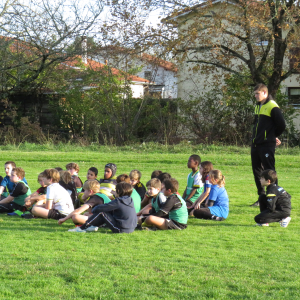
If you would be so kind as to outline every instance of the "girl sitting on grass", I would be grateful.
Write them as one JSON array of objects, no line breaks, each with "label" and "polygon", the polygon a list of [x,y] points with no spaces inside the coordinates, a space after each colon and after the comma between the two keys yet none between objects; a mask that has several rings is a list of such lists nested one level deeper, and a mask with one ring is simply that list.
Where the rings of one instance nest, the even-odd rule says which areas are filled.
[{"label": "girl sitting on grass", "polygon": [[194,217],[201,219],[209,219],[218,221],[222,221],[226,219],[228,215],[229,211],[229,199],[227,193],[225,189],[225,178],[222,174],[220,170],[211,170],[209,173],[209,180],[212,185],[210,193],[208,199],[208,207],[197,209],[194,210]]},{"label": "girl sitting on grass", "polygon": [[188,207],[189,215],[192,216],[195,209],[199,209],[202,207],[207,207],[208,205],[208,197],[210,193],[212,184],[209,181],[209,172],[214,169],[213,168],[213,164],[209,161],[203,161],[205,162],[201,162],[199,171],[201,175],[201,179],[204,184],[204,188],[203,192],[199,197],[193,204],[192,206]]}]

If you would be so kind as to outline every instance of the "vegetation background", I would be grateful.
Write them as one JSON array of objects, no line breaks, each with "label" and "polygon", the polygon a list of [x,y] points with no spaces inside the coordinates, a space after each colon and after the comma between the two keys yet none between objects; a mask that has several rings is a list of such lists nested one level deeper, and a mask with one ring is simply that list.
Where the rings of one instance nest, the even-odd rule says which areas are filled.
[{"label": "vegetation background", "polygon": [[53,220],[24,220],[18,217],[0,216],[1,241],[0,246],[0,299],[177,299],[189,298],[198,299],[267,299],[300,298],[299,285],[299,192],[298,183],[300,178],[298,168],[300,161],[299,148],[279,148],[276,154],[279,182],[292,196],[292,220],[288,228],[281,228],[278,223],[265,227],[256,227],[253,218],[259,212],[258,208],[249,207],[257,198],[251,169],[249,148],[192,145],[187,142],[172,146],[164,146],[152,143],[119,147],[96,146],[84,147],[68,145],[45,145],[21,144],[19,148],[9,145],[1,147],[1,164],[8,160],[13,160],[26,171],[26,177],[33,192],[38,188],[37,175],[46,168],[59,166],[63,167],[72,160],[80,165],[80,177],[84,180],[89,167],[94,166],[98,168],[101,176],[105,163],[110,162],[117,163],[117,175],[135,168],[141,170],[144,185],[150,178],[151,172],[156,169],[169,172],[180,182],[180,194],[184,192],[188,170],[186,164],[189,156],[194,153],[199,154],[203,160],[210,160],[226,177],[226,187],[230,200],[230,211],[228,219],[222,223],[189,218],[187,230],[177,231],[135,232],[131,234],[113,235],[109,230],[101,229],[95,233],[75,234],[66,231],[74,227],[70,221],[60,226]]}]

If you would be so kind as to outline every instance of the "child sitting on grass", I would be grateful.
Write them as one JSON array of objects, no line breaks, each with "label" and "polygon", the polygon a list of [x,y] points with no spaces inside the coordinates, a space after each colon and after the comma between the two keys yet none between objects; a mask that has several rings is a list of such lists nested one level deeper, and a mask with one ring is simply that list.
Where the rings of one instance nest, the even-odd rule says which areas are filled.
[{"label": "child sitting on grass", "polygon": [[72,179],[72,177],[69,171],[67,171],[61,170],[63,171],[59,171],[60,177],[60,179],[59,184],[64,188],[65,188],[70,195],[74,206],[77,196],[77,190],[75,182]]},{"label": "child sitting on grass", "polygon": [[[108,203],[111,201],[106,195],[99,193],[100,189],[100,185],[98,181],[96,180],[88,180],[83,184],[84,192],[82,198],[83,200],[87,200],[83,205],[72,212],[67,216],[63,218],[59,219],[58,224],[60,225],[66,221],[71,218],[74,224],[76,225],[80,224],[81,225],[85,223],[90,215],[92,215],[92,209],[96,206],[102,204]],[[85,212],[85,211],[89,211],[83,215],[81,214]]]},{"label": "child sitting on grass", "polygon": [[38,202],[32,209],[32,213],[35,217],[39,217],[47,219],[47,218],[52,219],[58,220],[65,217],[74,210],[73,204],[70,195],[65,188],[64,188],[59,184],[60,178],[59,172],[55,169],[46,169],[42,174],[42,179],[47,188],[46,200],[46,204],[41,204]]},{"label": "child sitting on grass", "polygon": [[133,232],[136,226],[137,222],[137,218],[136,213],[131,195],[133,188],[129,183],[123,182],[117,183],[116,190],[117,198],[109,203],[101,205],[94,207],[92,211],[93,215],[89,217],[85,224],[80,227],[76,227],[75,229],[70,229],[69,232],[76,232],[97,231],[99,226],[106,224],[107,227],[110,228],[113,233],[129,233]]},{"label": "child sitting on grass", "polygon": [[200,163],[200,171],[202,183],[204,183],[204,188],[203,192],[198,199],[194,202],[192,206],[188,207],[188,209],[190,216],[193,216],[193,210],[195,209],[199,209],[202,207],[208,207],[208,197],[210,193],[212,184],[209,181],[209,172],[214,169],[213,168],[213,164],[209,161],[205,161]]},{"label": "child sitting on grass", "polygon": [[[141,207],[141,198],[140,196],[134,188],[131,195],[131,197],[133,200],[135,209],[137,213],[140,211]],[[122,174],[117,177],[117,183],[124,182],[122,181],[129,183],[130,185],[130,177],[126,174]]]},{"label": "child sitting on grass", "polygon": [[149,181],[148,181],[146,185],[147,189],[147,193],[151,198],[151,202],[138,212],[137,217],[138,215],[138,224],[140,225],[143,223],[147,216],[154,214],[160,210],[166,201],[166,199],[165,195],[161,192],[162,184],[158,178],[154,178]]},{"label": "child sitting on grass", "polygon": [[140,171],[138,170],[132,170],[129,175],[130,179],[131,182],[130,182],[133,187],[138,193],[140,195],[141,199],[145,199],[144,198],[146,192],[146,188],[145,187],[140,181],[142,175]]},{"label": "child sitting on grass", "polygon": [[268,170],[264,170],[261,175],[260,182],[263,187],[266,187],[266,195],[260,195],[259,200],[260,213],[254,218],[257,225],[262,226],[269,226],[269,223],[275,222],[279,222],[281,227],[287,227],[291,219],[290,215],[291,211],[291,196],[281,187],[276,185],[277,179],[277,175],[275,171],[270,169]]},{"label": "child sitting on grass", "polygon": [[212,185],[210,193],[208,199],[208,207],[206,208],[195,209],[193,213],[194,213],[195,218],[204,219],[209,219],[218,221],[222,221],[226,219],[228,215],[229,211],[229,199],[227,193],[225,189],[225,178],[222,174],[220,170],[211,170],[209,173],[209,180]]},{"label": "child sitting on grass", "polygon": [[67,171],[69,171],[75,184],[77,191],[77,193],[81,192],[83,184],[81,180],[78,175],[80,168],[79,170],[79,165],[76,163],[72,163],[74,162],[67,164],[66,167]]},{"label": "child sitting on grass", "polygon": [[188,175],[187,180],[187,186],[183,194],[182,198],[185,200],[188,207],[192,206],[197,199],[198,199],[201,194],[203,190],[203,186],[202,177],[199,171],[199,166],[201,162],[200,156],[194,154],[190,156],[187,165],[188,168],[192,169],[192,172]]},{"label": "child sitting on grass", "polygon": [[[167,198],[164,204],[157,212],[152,215],[148,216],[145,221],[145,224],[149,226],[153,226],[161,230],[176,229],[181,230],[187,228],[188,213],[186,203],[181,196],[177,194],[178,189],[179,185],[177,180],[173,178],[164,181],[164,186],[162,191]],[[147,228],[142,229],[148,229]]]},{"label": "child sitting on grass", "polygon": [[99,180],[100,184],[100,192],[104,194],[110,198],[112,201],[115,197],[116,185],[117,184],[115,175],[116,175],[117,166],[116,165],[112,163],[105,164],[104,177]]},{"label": "child sitting on grass", "polygon": [[[87,173],[87,180],[84,182],[90,181],[97,180],[98,170],[98,169],[94,167],[90,167]],[[83,199],[82,197],[84,193],[84,188],[82,188],[82,191],[77,195],[77,199],[76,199],[74,204],[74,208],[78,208],[88,199]]]},{"label": "child sitting on grass", "polygon": [[27,197],[25,199],[25,203],[24,205],[28,208],[29,208],[39,201],[43,201],[46,202],[46,196],[47,186],[44,184],[42,176],[43,172],[38,175],[38,181],[41,186],[37,191],[31,194]]},{"label": "child sitting on grass", "polygon": [[14,187],[11,193],[7,197],[0,201],[0,213],[12,213],[15,211],[20,211],[20,214],[22,214],[21,212],[27,210],[24,206],[25,202],[25,200],[31,193],[31,191],[29,187],[23,180],[25,176],[25,171],[21,168],[13,168],[11,171],[10,180],[14,185]]},{"label": "child sitting on grass", "polygon": [[[7,161],[4,166],[6,175],[1,182],[0,187],[0,191],[1,199],[3,199],[7,197],[12,191],[14,187],[15,183],[10,180],[11,173],[13,168],[16,168],[16,166],[15,162],[11,161]],[[22,181],[26,184],[28,185],[27,180],[26,182],[25,176]]]}]

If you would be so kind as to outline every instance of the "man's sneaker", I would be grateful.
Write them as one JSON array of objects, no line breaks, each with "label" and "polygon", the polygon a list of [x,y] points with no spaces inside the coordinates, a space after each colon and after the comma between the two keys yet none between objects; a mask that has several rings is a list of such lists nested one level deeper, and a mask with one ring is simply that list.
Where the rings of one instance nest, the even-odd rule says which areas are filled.
[{"label": "man's sneaker", "polygon": [[256,223],[256,226],[261,226],[268,227],[269,225],[269,223]]},{"label": "man's sneaker", "polygon": [[85,231],[90,232],[94,232],[98,231],[98,228],[100,227],[95,226],[91,226],[85,229],[87,230]]},{"label": "man's sneaker", "polygon": [[279,222],[280,224],[280,226],[286,228],[291,220],[291,217],[288,217],[283,219]]},{"label": "man's sneaker", "polygon": [[86,233],[86,230],[83,230],[79,227],[75,227],[77,228],[69,229],[68,232],[77,232]]},{"label": "man's sneaker", "polygon": [[259,207],[260,206],[259,201],[254,202],[251,206],[250,204],[250,207]]}]

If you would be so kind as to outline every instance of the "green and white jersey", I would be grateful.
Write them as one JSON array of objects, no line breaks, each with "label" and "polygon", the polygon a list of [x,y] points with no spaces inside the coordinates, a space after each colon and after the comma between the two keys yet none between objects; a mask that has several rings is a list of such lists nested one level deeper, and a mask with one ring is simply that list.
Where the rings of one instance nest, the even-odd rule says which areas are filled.
[{"label": "green and white jersey", "polygon": [[203,190],[203,186],[202,177],[198,169],[195,173],[192,172],[188,175],[187,179],[186,198],[188,197],[193,189],[197,189],[194,195],[190,200],[191,201],[194,203],[199,197],[202,194]]}]

